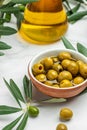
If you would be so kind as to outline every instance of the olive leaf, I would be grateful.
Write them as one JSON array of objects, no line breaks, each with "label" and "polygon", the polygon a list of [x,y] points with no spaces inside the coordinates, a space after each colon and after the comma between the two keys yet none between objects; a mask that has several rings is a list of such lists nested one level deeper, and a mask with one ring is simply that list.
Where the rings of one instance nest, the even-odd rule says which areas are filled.
[{"label": "olive leaf", "polygon": [[32,98],[32,83],[30,79],[29,81],[29,96],[31,100]]},{"label": "olive leaf", "polygon": [[11,129],[15,127],[15,126],[20,120],[23,115],[22,113],[22,115],[17,118],[17,119],[13,121],[9,124],[5,126],[2,130],[13,130]]},{"label": "olive leaf", "polygon": [[10,46],[5,43],[1,41],[0,42],[0,50],[10,49],[12,47]]},{"label": "olive leaf", "polygon": [[32,83],[31,82],[26,75],[25,75],[23,79],[23,84],[25,96],[25,98],[27,102],[32,99]]},{"label": "olive leaf", "polygon": [[81,3],[84,3],[84,1],[82,0],[74,0]]},{"label": "olive leaf", "polygon": [[68,16],[76,12],[77,12],[80,7],[81,4],[79,2],[75,7],[68,11],[67,12],[67,16]]},{"label": "olive leaf", "polygon": [[7,87],[17,102],[20,107],[21,107],[21,105],[19,100],[14,90],[8,83],[4,78],[4,81]]},{"label": "olive leaf", "polygon": [[51,98],[49,99],[45,99],[38,102],[41,103],[55,103],[64,102],[68,100],[64,98]]},{"label": "olive leaf", "polygon": [[77,50],[85,56],[87,57],[87,48],[81,44],[79,43],[77,43]]},{"label": "olive leaf", "polygon": [[72,11],[68,0],[65,0],[65,3],[67,4],[69,11],[70,9],[72,13]]},{"label": "olive leaf", "polygon": [[5,20],[6,22],[10,22],[11,18],[11,13],[7,12],[6,12],[5,16]]},{"label": "olive leaf", "polygon": [[22,120],[16,130],[24,130],[25,127],[28,119],[28,112],[26,112]]},{"label": "olive leaf", "polygon": [[17,19],[17,25],[18,31],[20,29],[21,23],[23,19],[24,18],[22,13],[20,12],[16,13],[14,13],[14,14]]},{"label": "olive leaf", "polygon": [[12,0],[3,0],[3,5],[7,4]]},{"label": "olive leaf", "polygon": [[12,0],[13,3],[18,4],[27,4],[27,3],[39,1],[40,0]]},{"label": "olive leaf", "polygon": [[20,90],[16,84],[11,78],[10,81],[10,85],[16,96],[18,100],[19,100],[25,103],[25,101],[22,95]]},{"label": "olive leaf", "polygon": [[68,20],[69,22],[74,21],[80,20],[81,18],[87,15],[87,10],[85,11],[80,11],[73,14],[68,17]]},{"label": "olive leaf", "polygon": [[0,35],[11,35],[16,33],[17,31],[13,28],[6,26],[0,26]]},{"label": "olive leaf", "polygon": [[13,113],[18,112],[22,110],[21,108],[17,108],[9,106],[4,105],[0,105],[0,115],[10,114]]},{"label": "olive leaf", "polygon": [[21,10],[17,7],[9,7],[7,8],[2,8],[1,7],[0,12],[8,13],[12,13],[16,12],[16,13]]},{"label": "olive leaf", "polygon": [[69,41],[63,36],[62,35],[61,39],[63,42],[64,46],[68,49],[70,49],[75,50],[75,49]]}]

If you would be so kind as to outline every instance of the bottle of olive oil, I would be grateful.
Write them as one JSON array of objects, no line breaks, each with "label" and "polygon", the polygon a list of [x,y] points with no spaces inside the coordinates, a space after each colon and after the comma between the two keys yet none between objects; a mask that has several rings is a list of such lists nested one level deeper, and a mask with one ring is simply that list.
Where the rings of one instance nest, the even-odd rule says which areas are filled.
[{"label": "bottle of olive oil", "polygon": [[24,20],[21,25],[20,31],[19,31],[23,38],[32,43],[39,44],[45,44],[54,42],[60,39],[63,34],[64,36],[64,34],[67,30],[68,25],[67,20],[66,12],[65,11],[62,4],[62,0],[39,0],[36,2],[32,2],[28,4],[27,5],[25,9],[24,16]]}]

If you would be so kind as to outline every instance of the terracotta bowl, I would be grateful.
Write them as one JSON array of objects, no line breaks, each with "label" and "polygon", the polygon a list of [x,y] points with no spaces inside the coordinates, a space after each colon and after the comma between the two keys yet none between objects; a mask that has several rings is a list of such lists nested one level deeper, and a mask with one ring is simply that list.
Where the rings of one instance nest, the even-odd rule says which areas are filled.
[{"label": "terracotta bowl", "polygon": [[46,57],[53,56],[59,55],[57,54],[60,52],[65,51],[70,52],[71,55],[75,58],[79,60],[81,60],[85,62],[86,64],[87,62],[87,58],[81,54],[79,52],[68,49],[49,49],[51,50],[46,50],[37,54],[34,58],[32,58],[29,64],[28,69],[29,76],[34,86],[41,92],[49,96],[54,97],[67,98],[75,96],[82,92],[86,87],[87,85],[87,79],[83,82],[78,85],[73,86],[71,87],[65,88],[61,88],[51,87],[44,84],[38,81],[34,76],[32,72],[32,66],[39,61]]}]

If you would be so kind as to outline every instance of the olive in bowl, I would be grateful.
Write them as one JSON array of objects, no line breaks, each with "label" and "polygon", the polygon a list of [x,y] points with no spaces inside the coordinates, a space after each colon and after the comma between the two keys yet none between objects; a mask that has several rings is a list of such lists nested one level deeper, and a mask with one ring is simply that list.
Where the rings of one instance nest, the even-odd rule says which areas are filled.
[{"label": "olive in bowl", "polygon": [[49,49],[51,50],[46,50],[42,52],[41,52],[34,57],[30,62],[28,66],[28,73],[31,80],[33,84],[38,90],[47,95],[53,97],[67,98],[75,96],[82,92],[86,87],[87,85],[87,58],[78,52],[73,50],[67,49]]}]

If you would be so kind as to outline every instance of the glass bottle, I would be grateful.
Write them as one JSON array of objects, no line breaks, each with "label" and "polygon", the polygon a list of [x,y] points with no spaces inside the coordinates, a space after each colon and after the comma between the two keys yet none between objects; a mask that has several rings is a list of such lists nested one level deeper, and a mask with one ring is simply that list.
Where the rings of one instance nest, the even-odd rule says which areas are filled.
[{"label": "glass bottle", "polygon": [[32,2],[28,4],[27,5],[24,12],[24,19],[21,25],[20,31],[19,31],[23,38],[32,43],[41,44],[45,44],[54,42],[60,39],[63,34],[64,36],[64,34],[67,30],[67,28],[68,26],[66,13],[62,3],[62,0],[39,0],[36,2]]}]

